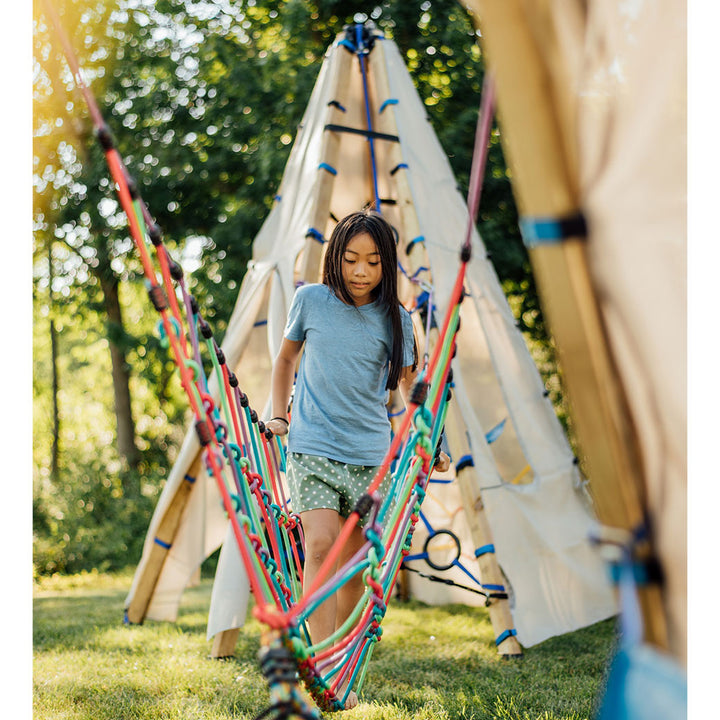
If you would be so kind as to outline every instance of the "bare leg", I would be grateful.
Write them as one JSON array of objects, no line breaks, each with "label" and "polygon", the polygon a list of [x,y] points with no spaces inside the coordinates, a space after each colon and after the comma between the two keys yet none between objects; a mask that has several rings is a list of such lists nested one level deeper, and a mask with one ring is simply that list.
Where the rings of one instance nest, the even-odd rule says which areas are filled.
[{"label": "bare leg", "polygon": [[[340,517],[336,511],[322,508],[311,510],[301,513],[301,518],[305,541],[304,588],[306,591],[313,582],[329,551],[338,536],[340,525]],[[330,636],[335,630],[337,602],[337,596],[334,594],[316,609],[308,619],[312,642],[318,643]],[[332,572],[337,570],[333,567]]]},{"label": "bare leg", "polygon": [[[360,571],[338,590],[337,597],[336,629],[340,627],[352,613],[364,593],[365,587],[362,576]],[[356,526],[343,548],[339,558],[339,567],[343,567],[357,552],[361,548],[365,541],[361,528]]]},{"label": "bare leg", "polygon": [[[337,591],[336,629],[340,627],[352,613],[363,595],[365,588],[361,572],[359,572]],[[339,566],[343,567],[355,554],[361,548],[365,541],[361,528],[356,526],[342,550],[339,560]],[[345,709],[351,709],[358,704],[357,694],[351,690],[345,702]],[[347,686],[346,681],[338,690],[338,694],[341,698]]]},{"label": "bare leg", "polygon": [[[305,540],[304,589],[310,587],[336,539],[344,520],[332,509],[317,509],[304,512],[301,516]],[[325,639],[341,626],[354,609],[364,592],[364,584],[360,572],[315,610],[308,619],[312,642],[317,643]],[[331,571],[335,572],[353,557],[365,541],[361,529],[356,526],[340,554],[338,563]],[[359,703],[355,692],[351,690],[345,702],[346,710],[354,707]],[[343,697],[346,684],[338,689],[338,696]]]}]

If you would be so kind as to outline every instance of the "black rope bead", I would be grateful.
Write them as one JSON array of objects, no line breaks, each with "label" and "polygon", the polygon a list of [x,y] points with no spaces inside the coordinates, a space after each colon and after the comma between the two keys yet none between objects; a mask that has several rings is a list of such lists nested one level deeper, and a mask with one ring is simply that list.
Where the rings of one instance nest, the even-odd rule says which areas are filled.
[{"label": "black rope bead", "polygon": [[168,308],[167,300],[161,286],[156,285],[149,288],[148,293],[150,299],[156,311],[160,312]]},{"label": "black rope bead", "polygon": [[418,405],[423,405],[427,397],[429,384],[424,381],[417,381],[411,389],[410,398],[411,403]]},{"label": "black rope bead", "polygon": [[171,259],[169,265],[170,275],[175,281],[179,281],[183,279],[183,272],[182,267],[178,263]]},{"label": "black rope bead", "polygon": [[365,518],[368,514],[372,508],[373,504],[373,499],[371,495],[364,493],[358,500],[353,510],[355,512],[357,512],[361,519]]},{"label": "black rope bead", "polygon": [[97,129],[96,134],[99,141],[104,151],[108,151],[114,148],[114,140],[110,129],[107,125],[103,125]]},{"label": "black rope bead", "polygon": [[207,446],[211,441],[211,435],[210,430],[206,421],[204,420],[198,420],[195,425],[195,428],[199,438],[200,442],[203,447]]},{"label": "black rope bead", "polygon": [[157,247],[162,244],[162,231],[160,227],[156,223],[152,223],[148,229],[148,234],[151,241],[154,246]]},{"label": "black rope bead", "polygon": [[136,181],[133,177],[128,175],[126,179],[127,181],[128,188],[130,195],[133,200],[137,200],[140,196],[139,190]]}]

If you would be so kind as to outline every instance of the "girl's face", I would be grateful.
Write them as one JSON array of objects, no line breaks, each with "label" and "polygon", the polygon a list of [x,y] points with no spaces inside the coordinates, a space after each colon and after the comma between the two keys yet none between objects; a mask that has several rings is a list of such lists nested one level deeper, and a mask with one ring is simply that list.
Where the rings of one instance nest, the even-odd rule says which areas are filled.
[{"label": "girl's face", "polygon": [[343,254],[342,267],[342,275],[345,286],[355,305],[360,306],[373,302],[373,293],[380,283],[382,278],[382,267],[377,247],[372,237],[365,231],[355,236],[349,241]]}]

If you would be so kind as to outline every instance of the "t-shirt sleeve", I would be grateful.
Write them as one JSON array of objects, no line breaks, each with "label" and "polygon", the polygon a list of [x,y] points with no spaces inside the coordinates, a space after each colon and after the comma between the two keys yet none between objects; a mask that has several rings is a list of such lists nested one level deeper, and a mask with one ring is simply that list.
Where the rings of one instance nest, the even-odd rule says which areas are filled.
[{"label": "t-shirt sleeve", "polygon": [[300,287],[295,293],[289,312],[283,336],[292,341],[304,341],[305,337],[305,331],[303,307],[303,294]]},{"label": "t-shirt sleeve", "polygon": [[403,367],[407,367],[413,365],[414,359],[414,337],[413,326],[410,314],[405,309],[401,307],[401,313],[403,332]]}]

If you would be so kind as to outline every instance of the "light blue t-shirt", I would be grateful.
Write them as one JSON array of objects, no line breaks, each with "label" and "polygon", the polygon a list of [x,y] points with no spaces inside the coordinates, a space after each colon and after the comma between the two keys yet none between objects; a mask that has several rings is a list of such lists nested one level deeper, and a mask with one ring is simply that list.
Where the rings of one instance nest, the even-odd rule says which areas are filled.
[{"label": "light blue t-shirt", "polygon": [[[391,321],[377,301],[358,307],[344,303],[325,284],[309,284],[297,289],[290,309],[284,335],[292,341],[304,341],[304,347],[296,381],[292,418],[288,438],[288,451],[312,454],[355,465],[380,465],[390,445],[391,430],[386,408],[389,393],[385,390],[392,347]],[[404,343],[403,352],[403,367],[413,364],[413,329],[409,313],[401,307]]]}]

